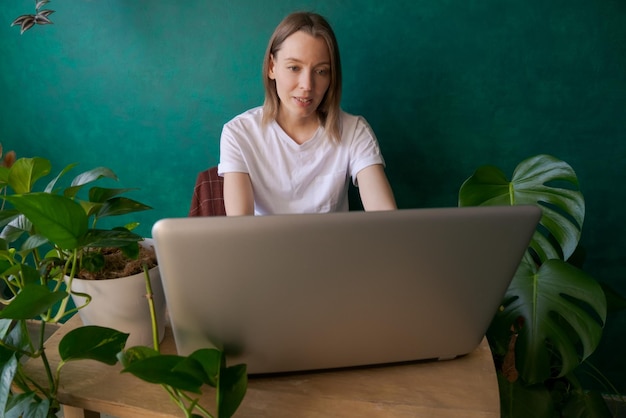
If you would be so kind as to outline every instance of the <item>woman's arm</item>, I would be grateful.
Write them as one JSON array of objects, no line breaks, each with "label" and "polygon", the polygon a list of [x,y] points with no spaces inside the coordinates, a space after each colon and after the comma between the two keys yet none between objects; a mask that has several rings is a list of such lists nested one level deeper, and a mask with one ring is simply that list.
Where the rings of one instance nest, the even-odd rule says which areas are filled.
[{"label": "woman's arm", "polygon": [[357,182],[360,195],[363,206],[366,211],[395,210],[397,207],[393,193],[383,168],[382,164],[377,164],[366,167],[357,173]]},{"label": "woman's arm", "polygon": [[250,178],[247,173],[236,172],[224,173],[224,203],[227,216],[254,215],[254,200],[252,186]]}]

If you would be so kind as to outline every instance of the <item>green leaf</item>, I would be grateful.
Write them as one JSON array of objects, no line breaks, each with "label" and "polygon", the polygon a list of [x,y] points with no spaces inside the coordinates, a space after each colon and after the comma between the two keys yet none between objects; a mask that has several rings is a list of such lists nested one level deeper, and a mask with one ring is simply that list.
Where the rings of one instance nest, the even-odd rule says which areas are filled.
[{"label": "green leaf", "polygon": [[122,228],[118,228],[111,230],[90,229],[84,236],[80,243],[81,246],[86,246],[98,248],[111,247],[123,247],[134,244],[137,245],[137,241],[142,241],[143,237]]},{"label": "green leaf", "polygon": [[6,410],[9,399],[11,389],[13,380],[18,366],[18,361],[14,354],[9,360],[2,364],[0,370],[0,413]]},{"label": "green leaf", "polygon": [[[0,277],[4,277],[7,278],[12,274],[13,268],[13,264],[12,264],[7,260],[3,258],[0,258]],[[6,252],[6,250],[0,250],[0,256],[4,256],[3,252]],[[1,285],[3,288],[4,291],[4,285]]]},{"label": "green leaf", "polygon": [[102,362],[106,364],[113,365],[117,363],[117,354],[123,350],[129,335],[113,329],[99,326],[82,326],[67,333],[59,343],[59,352],[61,359],[65,362],[81,359],[90,359]]},{"label": "green leaf", "polygon": [[50,410],[50,398],[45,398],[43,399],[37,399],[35,403],[30,406],[27,411],[28,413],[25,418],[47,418],[51,415],[49,414]]},{"label": "green leaf", "polygon": [[122,246],[120,244],[119,248],[126,257],[130,259],[134,260],[138,259],[140,252],[140,246],[139,242],[135,242]]},{"label": "green leaf", "polygon": [[21,158],[16,161],[9,171],[8,182],[10,186],[16,194],[30,193],[34,184],[39,179],[50,173],[51,167],[50,161],[39,157],[33,158]]},{"label": "green leaf", "polygon": [[0,262],[0,276],[7,280],[12,280],[14,275],[19,273],[21,265],[14,261],[8,261],[10,260],[14,260],[13,256],[15,254],[6,250],[0,250],[0,255],[2,256],[2,260]]},{"label": "green leaf", "polygon": [[130,191],[137,190],[132,188],[112,188],[92,187],[89,191],[89,202],[103,203],[112,198],[120,195]]},{"label": "green leaf", "polygon": [[0,311],[0,318],[21,319],[32,319],[37,317],[49,309],[68,295],[65,291],[50,291],[47,287],[42,285],[31,284],[24,287],[17,295],[10,304]]},{"label": "green leaf", "polygon": [[465,181],[461,187],[459,195],[459,206],[479,206],[512,205],[512,197],[510,194],[511,185],[505,174],[497,167],[488,165],[480,167],[476,170],[472,176]]},{"label": "green leaf", "polygon": [[12,323],[12,319],[0,319],[0,340],[3,340],[9,330]]},{"label": "green leaf", "polygon": [[74,163],[66,166],[53,180],[49,182],[44,191],[47,193],[53,193],[54,189],[55,186],[59,179],[77,165],[78,164]]},{"label": "green leaf", "polygon": [[49,240],[42,236],[37,234],[33,234],[26,239],[23,244],[20,250],[23,251],[31,251],[42,246],[43,245],[49,243]]},{"label": "green leaf", "polygon": [[135,346],[123,351],[118,353],[117,357],[123,367],[127,367],[136,361],[151,357],[158,356],[160,353],[152,348],[144,346]]},{"label": "green leaf", "polygon": [[213,348],[198,349],[189,356],[197,361],[203,367],[204,373],[204,383],[216,388],[218,383],[218,378],[223,360],[221,351]]},{"label": "green leaf", "polygon": [[223,368],[220,373],[218,385],[218,398],[217,402],[218,414],[219,418],[229,418],[235,413],[242,401],[247,390],[247,369],[245,364],[241,364],[225,368]]},{"label": "green leaf", "polygon": [[29,392],[24,394],[12,395],[6,413],[3,417],[6,418],[50,418],[50,399],[46,398],[41,398],[34,392]]},{"label": "green leaf", "polygon": [[[505,295],[503,309],[497,313],[489,329],[508,330],[513,326],[517,327],[520,318],[524,318],[516,344],[516,365],[521,377],[528,383],[539,383],[550,377],[554,373],[561,377],[571,371],[593,352],[599,343],[606,314],[606,300],[601,287],[594,279],[581,270],[561,260],[553,259],[546,262],[537,270],[530,257],[525,256]],[[557,353],[560,360],[556,361],[553,353]],[[582,352],[577,348],[582,344]]]},{"label": "green leaf", "polygon": [[[6,337],[4,341],[11,346],[17,348],[23,352],[28,353],[32,352],[31,345],[34,342],[28,330],[28,324],[25,322],[29,320],[18,320],[8,336]],[[17,353],[17,358],[19,362],[24,354]],[[39,326],[45,322],[40,321]]]},{"label": "green leaf", "polygon": [[90,272],[97,272],[103,269],[105,264],[105,260],[104,256],[101,252],[91,251],[83,255],[81,263],[81,267],[85,269]]},{"label": "green leaf", "polygon": [[124,225],[124,228],[130,231],[132,231],[137,228],[140,224],[139,222],[131,222]]},{"label": "green leaf", "polygon": [[25,233],[29,234],[32,229],[32,224],[23,214],[19,214],[16,210],[11,210],[15,215],[9,219],[7,219],[7,223],[0,235],[1,237],[9,242],[13,242],[19,239]]},{"label": "green leaf", "polygon": [[9,329],[7,334],[2,337],[2,340],[6,347],[0,347],[0,358],[3,362],[8,360],[11,356],[15,355],[19,362],[21,354],[16,353],[15,350],[21,350],[25,352],[29,350],[29,345],[31,341],[24,320],[20,321],[14,321],[10,320],[10,322],[13,326]]},{"label": "green leaf", "polygon": [[[15,265],[21,273],[23,281],[24,286],[32,285],[38,287],[43,287],[40,282],[41,278],[38,270],[28,265],[24,264]],[[42,296],[46,293],[42,292]],[[52,296],[51,299],[55,299]]]},{"label": "green leaf", "polygon": [[4,277],[5,279],[10,280],[15,287],[21,288],[29,284],[33,284],[40,285],[40,276],[38,270],[25,264],[20,264],[19,262],[11,263],[3,261],[0,264],[0,276]]},{"label": "green leaf", "polygon": [[203,382],[202,375],[202,366],[192,359],[174,355],[158,355],[134,361],[122,370],[122,372],[128,372],[141,379],[150,383],[167,385],[180,390],[196,393],[201,393],[200,390]]},{"label": "green leaf", "polygon": [[513,383],[507,381],[505,377],[498,373],[498,380],[502,418],[526,418],[530,417],[537,418],[551,418],[555,416],[555,407],[549,391],[545,386],[541,385],[525,386],[519,380]]},{"label": "green leaf", "polygon": [[18,418],[25,417],[31,415],[25,415],[31,406],[36,404],[37,400],[37,396],[35,392],[31,391],[26,393],[14,394],[9,398],[6,409],[5,413],[4,418]]},{"label": "green leaf", "polygon": [[122,197],[117,197],[107,200],[101,207],[97,214],[98,218],[101,218],[109,216],[117,216],[152,209],[151,207],[134,200]]},{"label": "green leaf", "polygon": [[[8,224],[13,221],[14,221],[15,218],[19,216],[19,212],[15,210],[11,209],[4,209],[0,211],[0,227]],[[4,198],[4,196],[0,196],[0,197]]]},{"label": "green leaf", "polygon": [[81,200],[77,200],[77,201],[81,206],[84,210],[88,217],[90,217],[94,215],[101,209],[102,205],[102,203]]},{"label": "green leaf", "polygon": [[[526,204],[538,205],[544,211],[540,223],[541,227],[534,235],[531,247],[536,250],[542,261],[561,255],[566,261],[577,247],[581,232],[585,211],[583,195],[578,189],[578,180],[574,171],[568,164],[549,155],[539,155],[522,161],[516,168],[510,182],[499,168],[492,166],[479,167],[474,174],[463,183],[459,192],[459,206],[521,205]],[[556,243],[543,236],[540,230],[547,230]]]},{"label": "green leaf", "polygon": [[79,204],[68,198],[43,192],[24,195],[15,195],[6,197],[11,203],[31,221],[38,233],[63,249],[69,250],[77,248],[81,239],[88,229],[88,219],[85,212]]},{"label": "green leaf", "polygon": [[116,181],[119,179],[114,172],[110,169],[106,167],[97,167],[82,173],[76,176],[72,181],[71,186],[82,186],[96,181],[101,178],[109,178]]},{"label": "green leaf", "polygon": [[98,167],[82,173],[75,177],[72,181],[71,186],[64,190],[64,196],[70,198],[74,198],[83,187],[88,184],[96,181],[102,178],[109,178],[117,181],[118,179],[114,172],[108,168],[104,167]]},{"label": "green leaf", "polygon": [[9,172],[9,168],[2,165],[0,165],[0,188],[4,187],[9,184],[8,183]]},{"label": "green leaf", "polygon": [[614,415],[612,414],[603,398],[599,392],[584,390],[580,388],[570,391],[570,392],[564,407],[562,416],[570,418],[613,418]]},{"label": "green leaf", "polygon": [[205,368],[194,357],[190,356],[188,357],[183,357],[183,360],[178,363],[173,367],[172,372],[177,373],[181,373],[189,376],[193,376],[194,381],[199,380],[197,381],[204,382],[210,379],[205,374]]}]

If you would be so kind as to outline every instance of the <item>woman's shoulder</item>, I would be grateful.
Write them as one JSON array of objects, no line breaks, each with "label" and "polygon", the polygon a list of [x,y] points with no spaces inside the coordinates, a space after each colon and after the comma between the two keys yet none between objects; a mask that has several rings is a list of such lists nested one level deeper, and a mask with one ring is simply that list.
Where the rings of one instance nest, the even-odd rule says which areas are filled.
[{"label": "woman's shoulder", "polygon": [[346,133],[355,131],[361,129],[371,130],[371,128],[365,117],[361,115],[353,114],[347,112],[341,109],[340,114],[340,124],[343,132]]},{"label": "woman's shoulder", "polygon": [[250,109],[234,117],[229,121],[225,125],[232,128],[241,127],[248,127],[248,128],[252,126],[257,127],[261,126],[262,122],[263,114],[263,106],[259,106]]}]

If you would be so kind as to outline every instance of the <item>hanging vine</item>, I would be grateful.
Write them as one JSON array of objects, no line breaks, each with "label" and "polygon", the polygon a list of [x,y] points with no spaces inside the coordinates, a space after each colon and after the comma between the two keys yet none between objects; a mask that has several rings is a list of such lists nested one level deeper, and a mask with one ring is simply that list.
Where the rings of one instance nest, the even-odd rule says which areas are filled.
[{"label": "hanging vine", "polygon": [[36,2],[34,14],[28,14],[22,15],[17,18],[12,22],[11,26],[20,26],[21,28],[20,35],[31,28],[35,25],[41,25],[54,24],[48,17],[55,11],[48,9],[43,9],[42,7],[49,3],[49,0],[41,0]]}]

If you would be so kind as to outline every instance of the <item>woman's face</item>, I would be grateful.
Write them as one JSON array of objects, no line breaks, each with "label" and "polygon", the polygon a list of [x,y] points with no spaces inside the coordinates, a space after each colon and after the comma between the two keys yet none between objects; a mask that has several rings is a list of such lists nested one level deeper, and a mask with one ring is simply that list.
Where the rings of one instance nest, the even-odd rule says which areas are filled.
[{"label": "woman's face", "polygon": [[330,84],[331,73],[330,68],[330,55],[324,39],[320,37],[314,37],[302,31],[298,31],[289,36],[283,43],[278,52],[270,58],[269,78],[275,80],[277,93],[280,100],[279,117],[294,120],[292,121],[313,118],[317,119],[316,110],[323,99]]}]

